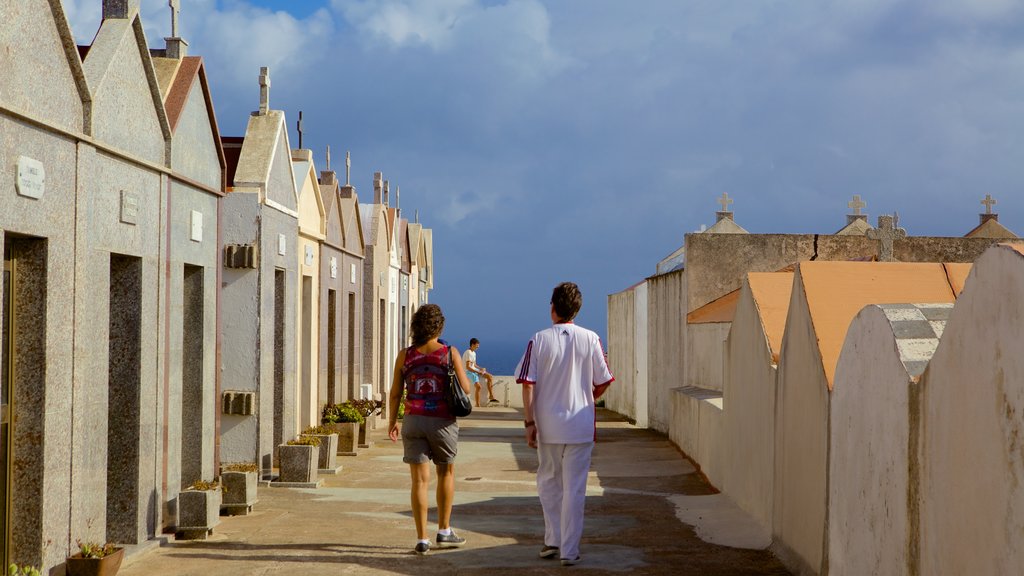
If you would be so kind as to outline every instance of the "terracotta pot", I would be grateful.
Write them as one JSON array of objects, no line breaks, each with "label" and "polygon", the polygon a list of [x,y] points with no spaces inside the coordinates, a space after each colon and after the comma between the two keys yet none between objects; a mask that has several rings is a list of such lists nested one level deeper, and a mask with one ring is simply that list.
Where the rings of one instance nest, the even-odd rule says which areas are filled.
[{"label": "terracotta pot", "polygon": [[113,576],[117,574],[123,559],[124,553],[124,548],[117,548],[115,552],[102,558],[83,558],[80,553],[70,557],[66,561],[67,572],[69,576]]}]

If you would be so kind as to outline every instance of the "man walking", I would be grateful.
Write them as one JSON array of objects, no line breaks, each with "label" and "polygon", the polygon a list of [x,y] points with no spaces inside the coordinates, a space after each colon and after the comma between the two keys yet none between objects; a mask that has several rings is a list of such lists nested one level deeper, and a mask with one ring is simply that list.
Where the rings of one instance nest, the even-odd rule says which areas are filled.
[{"label": "man walking", "polygon": [[598,335],[572,323],[582,305],[582,296],[576,284],[565,282],[554,288],[551,300],[551,317],[553,326],[534,334],[516,370],[517,382],[522,384],[527,444],[538,449],[537,485],[545,522],[544,544],[540,552],[542,558],[560,557],[563,566],[572,566],[580,560],[579,546],[582,535],[587,478],[596,430],[595,402],[614,379],[607,366]]}]

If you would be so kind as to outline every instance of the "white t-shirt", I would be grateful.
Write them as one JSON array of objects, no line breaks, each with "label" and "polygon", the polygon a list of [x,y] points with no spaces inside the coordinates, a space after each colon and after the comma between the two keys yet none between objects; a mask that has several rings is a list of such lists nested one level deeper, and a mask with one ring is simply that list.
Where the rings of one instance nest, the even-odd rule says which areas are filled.
[{"label": "white t-shirt", "polygon": [[571,323],[561,323],[536,333],[529,343],[525,353],[516,369],[517,381],[522,384],[533,384],[533,407],[540,443],[571,444],[593,442],[595,432],[595,410],[594,387],[615,380],[607,366],[599,337],[596,333]]},{"label": "white t-shirt", "polygon": [[477,369],[476,362],[476,352],[467,348],[463,353],[463,360],[467,371],[472,367],[474,370]]}]

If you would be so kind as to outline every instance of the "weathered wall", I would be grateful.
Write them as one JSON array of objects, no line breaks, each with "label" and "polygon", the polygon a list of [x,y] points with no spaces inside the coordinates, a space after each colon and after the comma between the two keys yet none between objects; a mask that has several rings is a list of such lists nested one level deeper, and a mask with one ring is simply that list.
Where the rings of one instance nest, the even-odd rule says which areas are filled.
[{"label": "weathered wall", "polygon": [[725,341],[728,335],[731,323],[706,323],[694,324],[690,323],[686,328],[685,366],[686,372],[685,385],[721,391],[723,387],[723,374]]},{"label": "weathered wall", "polygon": [[892,327],[881,308],[870,305],[861,311],[850,326],[837,367],[831,401],[831,425],[829,466],[828,557],[830,575],[892,574],[909,573],[907,540],[909,521],[908,482],[908,447],[911,425],[917,425],[911,418],[910,393],[916,387],[900,359]]},{"label": "weathered wall", "polygon": [[775,465],[773,517],[773,548],[788,568],[801,573],[819,573],[822,565],[825,513],[828,430],[828,387],[802,283],[797,274],[794,284],[779,361],[776,403]]},{"label": "weathered wall", "polygon": [[196,78],[189,92],[186,103],[179,117],[172,139],[171,162],[175,172],[214,189],[221,189],[222,172],[215,137],[212,126],[200,80]]},{"label": "weathered wall", "polygon": [[1005,246],[991,248],[976,262],[945,329],[943,337],[923,379],[921,515],[921,574],[1024,574],[1024,548],[1019,534],[1024,533],[1024,457],[1021,452],[1022,418],[1024,411],[1024,326],[1024,258],[1019,244],[1016,249]]},{"label": "weathered wall", "polygon": [[684,385],[685,373],[684,352],[686,348],[685,297],[687,286],[687,275],[683,270],[652,277],[647,280],[648,290],[648,408],[649,428],[668,434],[670,428],[672,405],[671,390]]},{"label": "weathered wall", "polygon": [[772,524],[774,456],[776,370],[772,362],[771,351],[749,285],[744,283],[726,344],[726,366],[723,391],[724,412],[723,423],[723,491],[763,527],[770,531]]},{"label": "weathered wall", "polygon": [[635,303],[634,288],[608,296],[608,341],[607,350],[609,367],[615,377],[615,382],[602,397],[607,408],[630,418],[636,418],[635,401],[637,386],[636,382],[635,353]]}]

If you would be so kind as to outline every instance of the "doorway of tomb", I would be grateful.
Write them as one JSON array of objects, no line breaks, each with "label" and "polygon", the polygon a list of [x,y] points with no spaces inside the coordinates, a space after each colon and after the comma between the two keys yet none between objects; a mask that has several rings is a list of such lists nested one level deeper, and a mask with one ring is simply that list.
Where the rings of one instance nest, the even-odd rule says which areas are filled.
[{"label": "doorway of tomb", "polygon": [[0,566],[7,566],[9,561],[9,533],[12,439],[12,412],[13,390],[15,381],[12,363],[15,348],[14,337],[16,333],[13,321],[14,316],[13,311],[16,304],[13,291],[14,279],[14,260],[12,247],[4,243],[3,277],[0,306],[2,313],[2,332],[0,332],[0,346],[2,350],[0,361],[0,432],[0,490]]},{"label": "doorway of tomb", "polygon": [[287,274],[285,270],[275,268],[274,277],[274,293],[273,298],[274,306],[273,341],[273,394],[274,399],[273,422],[273,444],[271,448],[273,466],[278,463],[278,446],[284,442],[285,418],[285,338],[286,284]]},{"label": "doorway of tomb", "polygon": [[336,290],[328,289],[327,302],[328,311],[327,330],[327,398],[320,403],[334,404],[339,400],[336,398],[337,382],[337,328],[336,324],[337,320],[337,294]]},{"label": "doorway of tomb", "polygon": [[204,318],[204,267],[184,264],[183,271],[182,294],[182,352],[181,363],[182,369],[181,412],[181,477],[180,488],[183,490],[203,479],[203,461],[204,417],[207,407],[204,402],[204,369],[205,365]]},{"label": "doorway of tomb", "polygon": [[139,257],[111,254],[109,267],[108,326],[108,404],[111,408],[107,414],[107,502],[106,541],[134,544],[139,542],[140,500],[140,460],[142,349],[142,261]]},{"label": "doorway of tomb", "polygon": [[312,346],[313,312],[312,307],[313,289],[312,276],[302,275],[301,314],[301,361],[302,365],[300,370],[301,380],[299,400],[301,407],[298,411],[300,424],[298,430],[303,430],[312,424],[312,410],[311,405],[314,394],[312,387]]},{"label": "doorway of tomb", "polygon": [[[380,376],[378,381],[378,385],[382,391],[387,381],[388,383],[388,376],[386,370],[387,361],[386,358],[387,329],[386,316],[386,304],[384,299],[380,299],[379,322],[379,370]],[[371,400],[373,395],[371,390]]]},{"label": "doorway of tomb", "polygon": [[355,372],[356,361],[355,348],[355,327],[356,299],[354,293],[348,293],[348,326],[347,335],[348,339],[347,358],[348,399],[352,399],[356,398],[355,390],[357,386]]}]

